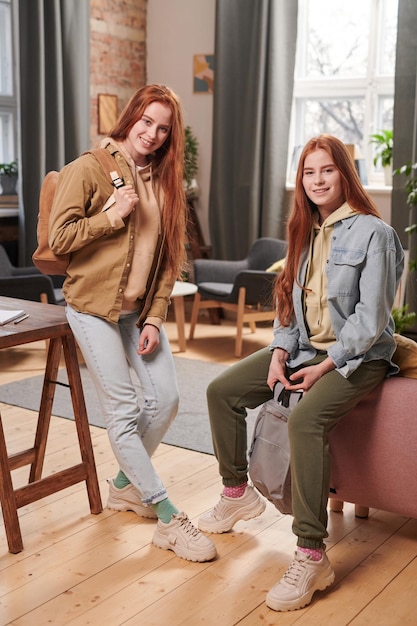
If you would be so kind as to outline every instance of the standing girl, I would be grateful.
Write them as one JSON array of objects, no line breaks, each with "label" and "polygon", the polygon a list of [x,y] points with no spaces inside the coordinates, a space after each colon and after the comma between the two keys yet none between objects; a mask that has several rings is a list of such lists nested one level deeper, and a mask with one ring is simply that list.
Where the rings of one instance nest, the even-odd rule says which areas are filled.
[{"label": "standing girl", "polygon": [[[122,173],[124,185],[115,189],[92,153],[87,153],[65,166],[60,175],[50,220],[50,246],[56,254],[72,253],[63,287],[67,317],[97,391],[111,445],[120,468],[118,475],[111,482],[107,507],[121,511],[132,510],[140,516],[158,519],[153,541],[158,547],[172,550],[180,557],[194,561],[206,561],[216,557],[215,545],[194,527],[186,515],[178,510],[168,497],[166,489],[152,464],[151,458],[177,413],[178,393],[174,363],[169,343],[163,327],[174,283],[181,271],[185,247],[185,199],[183,186],[184,128],[180,102],[171,89],[160,85],[149,85],[141,88],[133,95],[110,134],[101,144],[115,159],[115,169]],[[143,393],[143,405],[139,405],[131,374],[133,370],[138,379]]]}]

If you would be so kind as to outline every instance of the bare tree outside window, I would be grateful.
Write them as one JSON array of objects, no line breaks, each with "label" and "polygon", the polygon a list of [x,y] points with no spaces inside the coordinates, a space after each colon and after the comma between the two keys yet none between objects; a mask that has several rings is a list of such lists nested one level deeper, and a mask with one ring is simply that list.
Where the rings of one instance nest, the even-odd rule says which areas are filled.
[{"label": "bare tree outside window", "polygon": [[300,72],[308,78],[337,77],[357,77],[366,75],[370,16],[370,3],[362,0],[351,0],[347,3],[340,0],[325,3],[320,0],[309,0],[307,4],[308,36],[306,54],[306,58],[301,60]]},{"label": "bare tree outside window", "polygon": [[290,155],[291,169],[296,165],[296,158],[300,148],[310,137],[322,133],[332,133],[346,143],[355,144],[366,161],[369,178],[377,183],[382,174],[373,164],[373,146],[369,143],[370,135],[382,129],[393,129],[394,79],[398,0],[331,0],[299,0],[299,27],[298,31]]}]

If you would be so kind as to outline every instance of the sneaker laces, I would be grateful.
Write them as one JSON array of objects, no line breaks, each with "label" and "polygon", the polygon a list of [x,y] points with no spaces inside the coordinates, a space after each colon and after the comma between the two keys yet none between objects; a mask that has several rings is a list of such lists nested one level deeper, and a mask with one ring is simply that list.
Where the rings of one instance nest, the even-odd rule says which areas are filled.
[{"label": "sneaker laces", "polygon": [[226,497],[222,492],[220,495],[220,499],[215,505],[212,510],[212,514],[213,516],[216,520],[220,520],[222,519],[222,515],[220,511],[222,507],[224,504]]},{"label": "sneaker laces", "polygon": [[197,537],[201,534],[199,530],[196,528],[185,514],[178,514],[174,516],[178,521],[180,526],[184,531],[184,532],[193,537]]},{"label": "sneaker laces", "polygon": [[309,557],[304,558],[300,558],[297,553],[295,558],[284,575],[283,578],[288,584],[296,586],[300,578],[303,574],[305,569],[305,564]]}]

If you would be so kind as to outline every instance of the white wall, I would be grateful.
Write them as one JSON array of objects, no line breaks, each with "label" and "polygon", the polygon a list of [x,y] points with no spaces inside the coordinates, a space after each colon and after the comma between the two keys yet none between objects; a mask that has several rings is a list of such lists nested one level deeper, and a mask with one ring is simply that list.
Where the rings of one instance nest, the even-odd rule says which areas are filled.
[{"label": "white wall", "polygon": [[167,84],[180,96],[183,105],[185,124],[191,126],[199,142],[199,168],[198,181],[200,188],[200,197],[196,206],[206,243],[210,243],[207,222],[210,178],[213,96],[207,93],[193,94],[193,54],[214,54],[215,8],[215,0],[148,0],[147,33],[147,82]]}]

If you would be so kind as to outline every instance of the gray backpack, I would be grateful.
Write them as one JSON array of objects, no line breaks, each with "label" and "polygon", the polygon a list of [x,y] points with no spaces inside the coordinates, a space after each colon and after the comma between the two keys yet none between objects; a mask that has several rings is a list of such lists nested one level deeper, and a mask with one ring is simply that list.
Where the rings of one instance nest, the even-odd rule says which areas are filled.
[{"label": "gray backpack", "polygon": [[286,514],[292,514],[290,458],[288,431],[288,418],[294,406],[298,403],[302,396],[302,392],[292,392],[285,390],[281,383],[276,383],[274,390],[274,398],[263,404],[258,415],[255,423],[252,441],[249,452],[249,476],[254,485],[264,497],[271,501],[280,512]]}]

